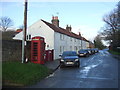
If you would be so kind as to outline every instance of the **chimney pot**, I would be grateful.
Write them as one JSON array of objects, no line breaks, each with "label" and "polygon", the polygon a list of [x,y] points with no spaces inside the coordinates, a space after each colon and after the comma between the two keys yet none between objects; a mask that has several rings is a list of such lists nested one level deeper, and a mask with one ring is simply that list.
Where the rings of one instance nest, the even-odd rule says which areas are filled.
[{"label": "chimney pot", "polygon": [[81,36],[81,33],[79,31],[79,36]]},{"label": "chimney pot", "polygon": [[56,16],[54,17],[53,15],[52,20],[52,24],[58,27],[59,27],[59,23],[58,16]]},{"label": "chimney pot", "polygon": [[58,16],[55,16],[55,19],[58,20]]},{"label": "chimney pot", "polygon": [[52,20],[54,20],[54,16],[52,16]]},{"label": "chimney pot", "polygon": [[71,28],[72,30],[71,25],[69,26],[67,25],[66,28],[67,31],[71,32]]}]

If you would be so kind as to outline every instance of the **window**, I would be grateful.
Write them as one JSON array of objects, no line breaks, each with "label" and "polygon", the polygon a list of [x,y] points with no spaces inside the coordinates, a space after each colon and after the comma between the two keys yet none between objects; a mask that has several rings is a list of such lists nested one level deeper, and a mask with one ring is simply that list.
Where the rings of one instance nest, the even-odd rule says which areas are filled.
[{"label": "window", "polygon": [[65,46],[60,46],[60,53],[62,53],[66,50]]},{"label": "window", "polygon": [[27,36],[27,40],[30,40],[31,39],[31,35],[29,33]]},{"label": "window", "polygon": [[63,45],[63,51],[65,51],[65,47]]},{"label": "window", "polygon": [[27,41],[28,39],[28,34],[27,36]]},{"label": "window", "polygon": [[72,41],[72,37],[70,37],[71,42]]},{"label": "window", "polygon": [[60,38],[62,41],[62,34],[60,34]]},{"label": "window", "polygon": [[63,36],[63,40],[64,40],[64,36],[66,35],[61,35]]},{"label": "window", "polygon": [[73,40],[76,42],[76,39]]},{"label": "window", "polygon": [[64,34],[60,34],[60,40],[64,40],[65,36]]},{"label": "window", "polygon": [[70,46],[70,50],[72,51],[72,46]]},{"label": "window", "polygon": [[60,34],[60,39],[63,40],[63,36],[64,35]]},{"label": "window", "polygon": [[29,35],[29,41],[31,39],[31,35]]},{"label": "window", "polygon": [[60,46],[60,53],[62,53],[62,46]]},{"label": "window", "polygon": [[74,50],[77,51],[77,46],[76,47],[75,45]]},{"label": "window", "polygon": [[78,42],[78,38],[76,41]]}]

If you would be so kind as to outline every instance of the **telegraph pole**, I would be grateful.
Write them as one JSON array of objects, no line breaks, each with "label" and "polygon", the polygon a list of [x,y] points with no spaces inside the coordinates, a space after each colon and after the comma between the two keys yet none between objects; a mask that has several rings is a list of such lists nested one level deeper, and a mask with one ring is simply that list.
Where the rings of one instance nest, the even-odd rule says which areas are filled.
[{"label": "telegraph pole", "polygon": [[26,38],[27,28],[27,2],[29,1],[25,0],[24,14],[24,25],[23,34],[22,47],[22,63],[24,63],[27,58],[26,57],[27,49],[26,45],[27,46]]},{"label": "telegraph pole", "polygon": [[83,38],[81,33],[81,49],[83,49]]}]

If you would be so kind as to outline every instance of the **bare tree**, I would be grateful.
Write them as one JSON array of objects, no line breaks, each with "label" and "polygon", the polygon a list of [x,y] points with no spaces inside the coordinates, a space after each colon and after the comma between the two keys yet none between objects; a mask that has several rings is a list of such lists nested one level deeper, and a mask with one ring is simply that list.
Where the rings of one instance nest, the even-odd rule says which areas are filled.
[{"label": "bare tree", "polygon": [[6,31],[9,27],[13,26],[13,21],[8,17],[1,17],[0,20],[0,26],[2,29],[2,31]]},{"label": "bare tree", "polygon": [[105,32],[106,31],[112,31],[110,32],[114,34],[116,32],[117,28],[117,13],[115,9],[114,11],[109,14],[104,16],[103,19],[103,20],[106,24]]},{"label": "bare tree", "polygon": [[103,30],[101,33],[101,34],[104,38],[104,40],[109,40],[110,42],[110,44],[114,50],[118,47],[120,47],[120,29],[118,28],[119,26],[119,22],[118,22],[120,18],[119,11],[119,9],[114,9],[114,10],[103,17],[103,21],[105,22],[105,26],[102,28]]},{"label": "bare tree", "polygon": [[115,42],[117,40],[117,36],[118,28],[117,30],[118,26],[118,15],[117,10],[113,10],[112,12],[108,14],[103,17],[103,21],[105,22],[105,26],[104,26],[102,34],[105,38],[105,40],[112,40],[112,42]]}]

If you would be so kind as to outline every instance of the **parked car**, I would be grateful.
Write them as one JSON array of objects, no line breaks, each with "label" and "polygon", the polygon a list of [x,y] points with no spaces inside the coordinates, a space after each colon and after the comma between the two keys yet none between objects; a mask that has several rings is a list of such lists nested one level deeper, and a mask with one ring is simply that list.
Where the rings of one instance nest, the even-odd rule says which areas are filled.
[{"label": "parked car", "polygon": [[97,52],[98,54],[99,50],[98,48],[94,48],[96,54]]},{"label": "parked car", "polygon": [[89,51],[86,49],[82,49],[78,51],[78,56],[82,57],[83,56],[88,57],[89,55]]},{"label": "parked car", "polygon": [[93,54],[91,53],[93,52],[89,49],[84,49],[88,51],[89,55]]},{"label": "parked car", "polygon": [[92,48],[90,48],[91,54],[95,54],[95,50]]},{"label": "parked car", "polygon": [[60,67],[67,66],[74,66],[79,67],[80,65],[80,63],[78,55],[77,55],[76,51],[65,51],[61,54],[63,55],[59,55],[61,56],[60,63]]}]

